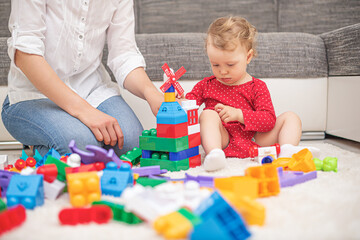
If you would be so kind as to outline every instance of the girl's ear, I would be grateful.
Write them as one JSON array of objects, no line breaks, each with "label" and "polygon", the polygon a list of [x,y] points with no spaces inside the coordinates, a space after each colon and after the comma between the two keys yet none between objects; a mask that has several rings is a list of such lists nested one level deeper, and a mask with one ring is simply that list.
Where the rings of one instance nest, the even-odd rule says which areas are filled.
[{"label": "girl's ear", "polygon": [[254,51],[255,50],[251,49],[248,51],[247,58],[247,63],[248,65],[251,61],[254,55]]}]

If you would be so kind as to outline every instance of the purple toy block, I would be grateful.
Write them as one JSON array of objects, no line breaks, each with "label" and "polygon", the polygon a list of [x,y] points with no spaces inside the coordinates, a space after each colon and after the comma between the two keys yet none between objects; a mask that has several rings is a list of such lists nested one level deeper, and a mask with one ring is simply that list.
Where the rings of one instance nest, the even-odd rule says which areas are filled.
[{"label": "purple toy block", "polygon": [[75,153],[79,154],[81,158],[81,162],[85,164],[89,164],[97,162],[102,162],[106,164],[111,161],[115,162],[118,166],[119,168],[122,163],[120,159],[115,153],[113,149],[109,149],[108,152],[106,149],[93,145],[88,145],[87,144],[86,149],[90,151],[90,152],[83,151],[77,148],[74,140],[70,140],[69,147],[72,152]]},{"label": "purple toy block", "polygon": [[167,172],[166,168],[161,170],[159,165],[155,165],[153,166],[149,166],[136,168],[132,169],[133,171],[133,173],[135,173],[139,174],[139,177],[154,175],[157,175],[162,174]]},{"label": "purple toy block", "polygon": [[12,172],[4,170],[0,170],[0,182],[1,192],[1,196],[4,197],[6,196],[7,189],[11,178],[13,175],[17,175],[19,173],[15,172]]},{"label": "purple toy block", "polygon": [[314,179],[317,177],[317,171],[310,172],[306,173],[299,171],[283,171],[282,167],[279,167],[278,169],[278,173],[281,187],[288,187]]},{"label": "purple toy block", "polygon": [[185,182],[190,181],[195,181],[199,183],[201,187],[209,187],[214,188],[214,177],[208,176],[192,176],[186,173],[185,174],[185,178],[186,176]]}]

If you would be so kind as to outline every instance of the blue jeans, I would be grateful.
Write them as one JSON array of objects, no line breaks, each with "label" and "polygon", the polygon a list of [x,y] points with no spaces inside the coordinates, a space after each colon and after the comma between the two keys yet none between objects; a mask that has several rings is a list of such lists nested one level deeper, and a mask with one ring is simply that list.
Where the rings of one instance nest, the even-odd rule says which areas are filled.
[{"label": "blue jeans", "polygon": [[139,143],[139,137],[143,129],[141,124],[134,113],[121,96],[113,96],[100,104],[97,109],[117,119],[124,136],[124,146],[120,150],[117,145],[113,147],[106,145],[102,142],[97,141],[91,130],[78,119],[70,115],[59,107],[49,99],[40,99],[24,101],[11,105],[9,103],[8,97],[4,100],[2,111],[2,120],[6,128],[13,137],[24,145],[34,146],[39,152],[43,156],[52,148],[56,150],[62,155],[71,152],[68,146],[70,140],[74,139],[78,148],[85,151],[86,145],[94,145],[102,147],[106,149],[113,148],[118,156],[125,153],[134,147],[138,147]]}]

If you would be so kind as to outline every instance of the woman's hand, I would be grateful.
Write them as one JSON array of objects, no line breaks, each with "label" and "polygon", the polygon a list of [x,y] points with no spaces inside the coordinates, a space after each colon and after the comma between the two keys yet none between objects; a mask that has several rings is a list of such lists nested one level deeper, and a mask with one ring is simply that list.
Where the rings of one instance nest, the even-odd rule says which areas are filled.
[{"label": "woman's hand", "polygon": [[226,123],[234,121],[239,121],[237,122],[243,123],[244,122],[243,118],[243,114],[241,109],[238,109],[233,107],[227,106],[219,103],[215,106],[215,110],[219,115],[222,121]]},{"label": "woman's hand", "polygon": [[103,141],[107,145],[115,146],[117,142],[120,149],[124,146],[124,138],[123,133],[119,124],[117,120],[109,115],[102,112],[96,108],[90,107],[78,115],[77,118],[85,124],[92,132],[98,141]]}]

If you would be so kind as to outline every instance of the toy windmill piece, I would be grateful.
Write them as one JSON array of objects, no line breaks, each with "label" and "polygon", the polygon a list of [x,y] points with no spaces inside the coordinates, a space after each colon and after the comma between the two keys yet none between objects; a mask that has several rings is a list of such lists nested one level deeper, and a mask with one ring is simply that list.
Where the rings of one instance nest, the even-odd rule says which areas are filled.
[{"label": "toy windmill piece", "polygon": [[164,92],[170,88],[172,86],[174,87],[180,96],[184,93],[184,91],[183,89],[177,81],[186,71],[184,67],[183,66],[174,74],[170,69],[167,63],[164,63],[164,65],[162,67],[163,70],[168,78],[168,79],[160,88],[162,92]]}]

